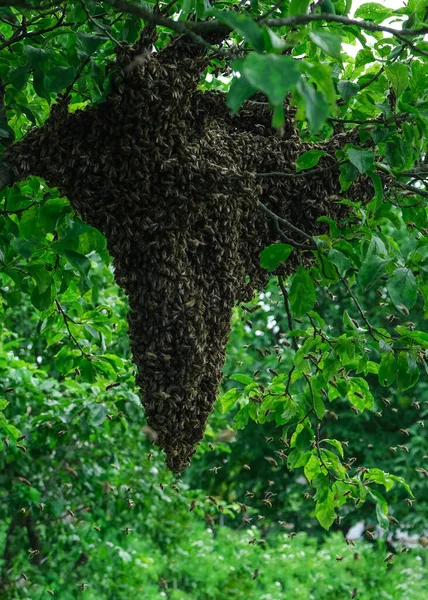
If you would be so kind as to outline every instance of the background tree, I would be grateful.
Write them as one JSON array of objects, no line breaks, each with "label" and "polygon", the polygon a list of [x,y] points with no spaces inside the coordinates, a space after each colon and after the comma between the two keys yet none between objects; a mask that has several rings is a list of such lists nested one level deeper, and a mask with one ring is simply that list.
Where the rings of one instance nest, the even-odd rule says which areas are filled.
[{"label": "background tree", "polygon": [[[427,86],[425,6],[417,1],[398,11],[373,3],[361,5],[350,19],[351,3],[313,4],[306,2],[217,4],[214,8],[191,2],[139,6],[126,1],[80,2],[0,2],[0,134],[3,140],[1,246],[3,400],[0,425],[5,431],[2,468],[4,527],[0,584],[5,597],[42,597],[50,592],[72,598],[84,590],[91,597],[124,597],[143,589],[147,597],[196,598],[245,597],[256,588],[261,597],[283,597],[288,591],[325,598],[359,594],[422,598],[420,557],[393,556],[400,547],[355,550],[339,536],[328,539],[338,556],[335,571],[311,541],[297,532],[320,525],[345,531],[362,516],[370,539],[391,526],[423,534],[423,514],[425,385],[419,370],[426,370],[426,164],[426,100]],[[179,480],[165,469],[158,445],[166,450],[169,468],[182,472],[201,436],[220,381],[232,310],[233,318],[223,393],[190,469]],[[297,563],[284,577],[277,575],[280,552],[292,557],[300,546],[311,556],[318,556],[320,576]],[[225,569],[201,565],[201,557],[215,553]],[[390,576],[361,567],[375,556]],[[140,390],[149,424],[141,429]],[[128,345],[126,318],[129,326],[137,388]],[[399,574],[402,564],[410,565],[405,583]],[[127,297],[112,283],[111,255],[116,279]],[[342,43],[359,48],[349,56]]]}]

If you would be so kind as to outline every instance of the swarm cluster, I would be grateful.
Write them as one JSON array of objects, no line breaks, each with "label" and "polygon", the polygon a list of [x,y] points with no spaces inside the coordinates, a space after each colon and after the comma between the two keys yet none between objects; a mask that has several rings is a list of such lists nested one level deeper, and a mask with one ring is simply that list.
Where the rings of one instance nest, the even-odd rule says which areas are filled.
[{"label": "swarm cluster", "polygon": [[[194,447],[200,440],[220,382],[232,310],[237,303],[250,299],[255,289],[263,285],[265,275],[259,267],[260,251],[279,236],[271,220],[256,207],[257,199],[311,235],[320,231],[317,219],[322,213],[338,219],[343,209],[335,202],[339,193],[337,169],[326,170],[322,177],[256,178],[254,173],[292,170],[296,158],[309,147],[300,142],[290,116],[281,138],[271,127],[271,114],[267,104],[249,101],[236,118],[229,113],[223,94],[199,92],[196,88],[207,62],[203,49],[180,37],[159,53],[151,53],[144,47],[121,49],[117,58],[120,74],[107,102],[70,114],[65,101],[57,103],[44,127],[30,131],[24,139],[8,148],[5,158],[14,171],[15,181],[31,174],[43,177],[50,186],[58,187],[84,219],[105,234],[115,267],[115,278],[130,298],[129,329],[134,361],[138,368],[137,380],[149,425],[158,433],[158,444],[165,450],[170,469],[180,473],[194,454]],[[344,142],[335,138],[327,146],[331,154]]]}]

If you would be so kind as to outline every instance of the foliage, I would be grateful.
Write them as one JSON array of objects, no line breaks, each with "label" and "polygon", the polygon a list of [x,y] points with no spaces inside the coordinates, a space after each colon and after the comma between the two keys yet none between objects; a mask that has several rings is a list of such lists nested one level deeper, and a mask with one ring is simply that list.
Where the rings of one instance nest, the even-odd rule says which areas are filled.
[{"label": "foliage", "polygon": [[[329,158],[316,148],[300,155],[295,172],[321,176],[327,157],[339,168],[344,220],[338,224],[324,217],[326,233],[299,245],[289,241],[296,232],[277,214],[278,242],[261,253],[261,265],[273,274],[268,288],[249,305],[236,311],[225,373],[227,380],[194,464],[179,483],[166,471],[142,421],[126,336],[126,300],[115,286],[104,237],[74,214],[68,202],[35,177],[0,191],[1,372],[0,426],[2,430],[1,487],[12,492],[0,496],[1,513],[8,516],[1,533],[4,547],[0,583],[4,597],[25,597],[26,584],[20,573],[29,573],[37,591],[53,588],[65,599],[74,597],[78,582],[88,580],[88,597],[129,597],[132,587],[150,597],[197,598],[245,597],[257,586],[262,598],[282,597],[288,589],[299,590],[300,597],[337,598],[357,587],[366,598],[423,598],[420,561],[403,555],[385,572],[371,567],[384,561],[367,546],[358,549],[361,559],[332,562],[328,556],[343,553],[343,541],[336,535],[319,550],[315,541],[300,534],[291,541],[278,534],[278,520],[291,523],[299,531],[309,525],[344,529],[361,516],[371,528],[400,525],[422,534],[427,447],[424,432],[428,336],[426,137],[428,114],[427,15],[424,1],[412,0],[396,11],[377,3],[360,4],[352,18],[351,2],[265,2],[208,4],[198,0],[154,4],[91,0],[47,3],[0,1],[0,137],[5,147],[30,129],[44,123],[59,93],[71,96],[71,111],[104,100],[109,93],[116,46],[135,43],[144,24],[158,24],[157,50],[179,32],[207,46],[212,58],[199,87],[227,92],[227,103],[237,115],[245,100],[262,91],[272,108],[273,124],[280,131],[288,117],[283,106],[295,106],[300,138],[317,143],[341,131],[347,143]],[[287,579],[259,545],[248,545],[247,532],[261,511],[266,518],[269,555],[286,558]],[[346,201],[346,191],[357,178],[365,178],[374,198],[369,203]],[[299,267],[285,278],[280,268],[298,255]],[[248,504],[246,534],[240,534],[242,504]],[[207,40],[220,31],[228,41],[214,46]],[[265,496],[269,480],[276,482],[273,500]],[[260,578],[253,582],[251,574],[263,558]],[[209,548],[217,567],[202,561]],[[304,551],[308,566],[294,558]],[[67,576],[75,568],[76,582]],[[202,529],[204,515],[210,528]],[[196,500],[195,513],[187,509]]]}]

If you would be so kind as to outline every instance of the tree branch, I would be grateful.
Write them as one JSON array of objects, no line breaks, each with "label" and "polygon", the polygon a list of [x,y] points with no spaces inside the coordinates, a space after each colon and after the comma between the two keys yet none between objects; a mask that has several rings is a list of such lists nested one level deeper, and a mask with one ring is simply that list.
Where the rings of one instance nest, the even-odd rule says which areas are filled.
[{"label": "tree branch", "polygon": [[[311,236],[302,230],[293,225],[291,222],[277,215],[268,208],[262,203],[258,200],[257,206],[272,218],[278,222],[282,224],[290,230],[299,235],[310,241],[313,246],[310,247],[315,247],[312,236]],[[309,245],[308,248],[309,250]]]},{"label": "tree branch", "polygon": [[[421,36],[428,33],[428,27],[417,29],[408,29],[400,30],[362,20],[354,19],[338,15],[322,13],[323,14],[306,14],[283,18],[262,19],[259,23],[273,28],[280,27],[293,27],[297,25],[304,25],[315,22],[338,23],[347,26],[353,26],[372,32],[388,33],[396,37],[418,54],[428,56],[428,52],[418,48],[408,38],[414,36]],[[107,3],[121,11],[138,16],[146,21],[162,26],[182,34],[197,33],[199,34],[232,30],[217,18],[209,21],[195,22],[176,21],[153,12],[145,7],[136,5],[126,0],[106,0]]]}]

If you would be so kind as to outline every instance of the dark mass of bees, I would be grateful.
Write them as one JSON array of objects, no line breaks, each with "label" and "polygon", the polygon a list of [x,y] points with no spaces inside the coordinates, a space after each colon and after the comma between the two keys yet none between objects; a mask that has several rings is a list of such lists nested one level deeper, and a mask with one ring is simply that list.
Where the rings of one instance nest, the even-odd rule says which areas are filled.
[{"label": "dark mass of bees", "polygon": [[[130,308],[128,319],[133,358],[138,368],[137,380],[149,426],[157,432],[157,442],[165,451],[170,469],[180,473],[189,462],[201,438],[221,380],[232,309],[263,286],[266,276],[258,264],[262,248],[280,239],[273,221],[256,206],[258,200],[309,234],[321,233],[322,227],[316,220],[323,214],[339,220],[345,210],[336,200],[340,196],[337,167],[312,177],[258,178],[254,173],[293,171],[296,158],[311,146],[300,141],[290,114],[281,137],[271,126],[271,112],[266,102],[248,101],[237,116],[231,116],[222,93],[203,93],[196,89],[207,62],[204,49],[183,38],[177,38],[160,52],[150,52],[150,44],[118,49],[116,82],[107,101],[70,114],[65,99],[59,99],[44,127],[31,130],[21,141],[9,147],[4,157],[14,173],[15,181],[32,174],[42,177],[51,186],[59,188],[82,217],[105,234],[114,263],[117,283],[127,292]],[[349,139],[338,135],[325,145],[331,155]],[[348,198],[364,193],[360,184],[346,193]],[[305,242],[293,233],[296,242]]]}]

